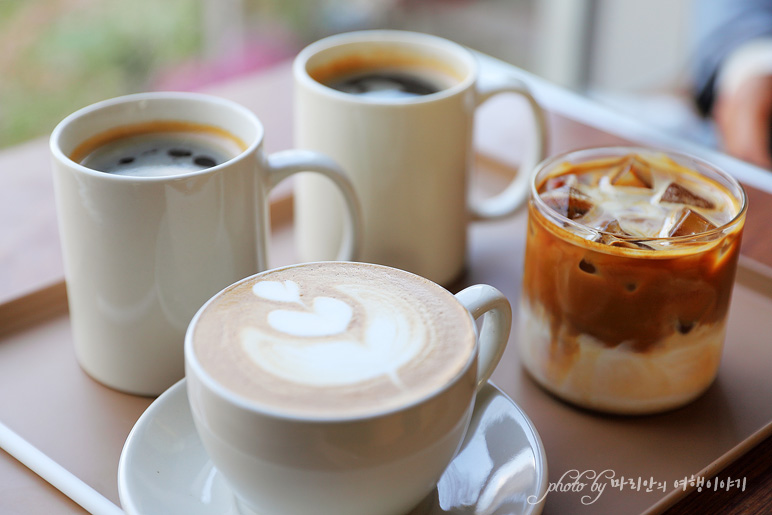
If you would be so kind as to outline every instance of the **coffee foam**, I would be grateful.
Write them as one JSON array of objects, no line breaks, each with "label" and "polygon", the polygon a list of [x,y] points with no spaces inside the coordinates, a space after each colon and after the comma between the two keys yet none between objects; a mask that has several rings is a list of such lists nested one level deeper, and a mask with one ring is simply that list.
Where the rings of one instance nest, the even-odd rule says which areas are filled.
[{"label": "coffee foam", "polygon": [[380,266],[348,263],[323,263],[274,270],[232,287],[212,301],[198,319],[194,334],[195,353],[206,372],[227,389],[251,401],[278,411],[316,415],[360,415],[388,410],[427,396],[446,384],[464,368],[474,347],[474,327],[466,309],[446,290],[418,276]]}]

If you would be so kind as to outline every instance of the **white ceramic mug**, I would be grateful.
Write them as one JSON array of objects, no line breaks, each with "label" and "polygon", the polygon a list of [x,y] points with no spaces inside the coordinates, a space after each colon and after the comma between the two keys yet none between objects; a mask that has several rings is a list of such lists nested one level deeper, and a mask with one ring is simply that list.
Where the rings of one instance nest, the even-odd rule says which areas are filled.
[{"label": "white ceramic mug", "polygon": [[[196,314],[186,335],[185,348],[187,392],[198,434],[214,465],[229,483],[243,508],[242,512],[278,515],[314,514],[321,515],[402,515],[418,504],[432,491],[443,472],[458,451],[467,430],[477,392],[489,378],[505,350],[511,326],[511,309],[506,297],[493,287],[485,285],[472,286],[453,296],[435,284],[439,295],[447,296],[461,317],[469,317],[469,355],[460,357],[460,371],[422,397],[393,407],[378,409],[378,399],[368,415],[328,416],[302,412],[284,412],[236,394],[210,375],[198,357],[194,341],[209,330],[199,331],[206,308],[219,297],[228,298],[228,290],[242,286],[237,284],[217,295]],[[395,287],[389,281],[376,279],[375,289],[390,294]],[[270,271],[241,281],[252,289]],[[230,334],[239,334],[239,324],[224,324]],[[479,333],[473,320],[481,317],[482,325]],[[226,305],[234,305],[235,295]],[[321,266],[333,266],[337,264],[326,262]],[[358,263],[357,266],[381,266]]]},{"label": "white ceramic mug", "polygon": [[[488,87],[481,79],[476,59],[465,47],[438,37],[412,32],[377,30],[339,34],[320,40],[302,50],[294,61],[295,107],[295,146],[325,153],[340,163],[349,174],[363,206],[365,231],[362,260],[401,268],[447,285],[462,273],[466,256],[466,233],[469,220],[499,218],[513,213],[523,204],[528,192],[528,173],[519,173],[499,195],[473,203],[467,203],[468,176],[473,158],[473,124],[475,108],[499,92],[522,95],[532,107],[534,139],[519,168],[527,172],[543,159],[546,142],[546,125],[543,113],[524,83],[511,76]],[[355,62],[377,69],[381,61],[408,62],[413,69],[437,69],[453,77],[452,85],[433,94],[405,99],[370,98],[343,92],[324,85],[316,78]],[[304,261],[332,259],[341,236],[337,223],[330,224],[328,216],[343,217],[343,206],[336,191],[313,176],[298,176],[295,211],[298,248]]]},{"label": "white ceramic mug", "polygon": [[[308,151],[289,150],[266,156],[263,147],[264,130],[258,118],[248,109],[229,101],[207,95],[165,92],[140,94],[112,99],[83,108],[62,120],[50,137],[55,189],[71,320],[77,358],[83,369],[95,379],[118,390],[145,395],[157,395],[184,376],[183,341],[188,323],[202,303],[223,287],[267,267],[269,227],[268,193],[277,183],[297,171],[310,170],[320,173],[344,194],[349,214],[346,235],[340,249],[341,259],[355,259],[359,236],[359,207],[346,175],[330,158]],[[174,176],[134,177],[98,172],[73,161],[69,156],[78,145],[108,130],[157,120],[189,122],[217,127],[240,139],[246,147],[239,155],[215,167]]]}]

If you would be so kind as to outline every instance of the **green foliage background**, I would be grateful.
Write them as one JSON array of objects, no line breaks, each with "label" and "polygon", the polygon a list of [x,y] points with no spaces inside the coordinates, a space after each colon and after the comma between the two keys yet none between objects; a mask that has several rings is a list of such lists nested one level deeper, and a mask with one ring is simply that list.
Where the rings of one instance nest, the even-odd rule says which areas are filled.
[{"label": "green foliage background", "polygon": [[58,121],[74,110],[100,100],[146,89],[158,70],[167,65],[196,55],[201,49],[201,8],[199,2],[190,0],[0,0],[0,134],[0,148],[49,133]]}]

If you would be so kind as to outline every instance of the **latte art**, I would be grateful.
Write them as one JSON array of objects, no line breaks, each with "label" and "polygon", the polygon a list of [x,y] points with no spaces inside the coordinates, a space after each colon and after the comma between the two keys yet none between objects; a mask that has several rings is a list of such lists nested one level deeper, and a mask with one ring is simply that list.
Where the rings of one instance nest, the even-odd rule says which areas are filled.
[{"label": "latte art", "polygon": [[474,347],[474,327],[468,314],[449,292],[417,276],[374,265],[342,263],[283,268],[258,275],[250,281],[239,283],[214,300],[201,314],[194,338],[196,353],[204,368],[217,381],[238,395],[282,411],[327,414],[362,414],[397,406],[428,395],[458,374],[468,362]]},{"label": "latte art", "polygon": [[[313,312],[294,310],[278,309],[268,314],[268,323],[273,329],[291,336],[324,336],[344,332],[350,322],[352,314],[352,309],[347,303],[330,297],[318,297],[313,300]],[[260,281],[253,288],[253,293],[263,299],[283,302],[303,304],[299,296],[299,286],[295,282],[287,280],[282,283],[271,281]],[[279,293],[284,289],[287,293]]]},{"label": "latte art", "polygon": [[[275,296],[262,294],[265,286],[278,291],[280,283],[258,282],[252,289],[256,296],[272,302],[300,304],[292,309],[279,308],[268,312],[267,320],[272,332],[255,327],[246,328],[241,335],[241,343],[246,353],[255,365],[270,373],[300,384],[319,386],[351,385],[386,375],[397,388],[404,388],[399,378],[399,369],[414,358],[420,352],[423,342],[433,340],[433,330],[417,320],[408,303],[400,298],[383,298],[385,294],[364,290],[347,284],[331,287],[356,303],[356,311],[364,314],[365,326],[350,328],[354,309],[348,302],[330,297],[317,297],[312,300],[312,306],[305,306],[299,299],[289,298],[277,301]],[[299,292],[298,284],[291,281],[285,281],[284,286],[288,291]],[[331,336],[323,342],[318,338]]]}]

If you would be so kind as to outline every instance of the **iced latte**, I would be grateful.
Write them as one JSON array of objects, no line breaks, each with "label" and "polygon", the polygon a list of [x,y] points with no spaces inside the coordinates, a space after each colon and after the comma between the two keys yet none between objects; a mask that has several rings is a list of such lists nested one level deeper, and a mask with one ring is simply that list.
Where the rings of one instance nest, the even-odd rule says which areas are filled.
[{"label": "iced latte", "polygon": [[651,413],[680,406],[700,395],[714,380],[721,354],[746,208],[746,196],[736,180],[699,159],[672,153],[664,154],[644,149],[618,147],[583,150],[559,156],[543,163],[534,175],[529,210],[523,294],[519,324],[522,360],[535,380],[559,397],[587,408],[616,413]]}]

